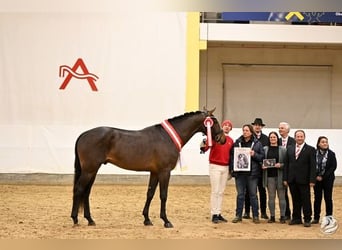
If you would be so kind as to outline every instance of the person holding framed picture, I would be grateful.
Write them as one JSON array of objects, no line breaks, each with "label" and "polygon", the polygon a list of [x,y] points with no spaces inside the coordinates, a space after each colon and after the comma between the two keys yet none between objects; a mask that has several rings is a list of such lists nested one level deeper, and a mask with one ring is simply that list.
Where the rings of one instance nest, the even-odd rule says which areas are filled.
[{"label": "person holding framed picture", "polygon": [[236,215],[232,222],[237,223],[242,221],[242,214],[245,201],[245,194],[247,189],[249,193],[250,203],[252,207],[253,222],[257,224],[260,223],[259,216],[259,210],[257,194],[257,188],[258,180],[261,175],[261,165],[264,158],[264,151],[261,142],[256,139],[254,135],[253,126],[249,124],[245,124],[242,128],[242,135],[235,141],[230,159],[231,163],[229,165],[232,175],[235,179],[235,183],[237,192],[236,207]]},{"label": "person holding framed picture", "polygon": [[283,171],[284,163],[286,159],[286,148],[278,145],[279,137],[276,132],[273,131],[268,134],[269,142],[269,146],[264,146],[265,156],[262,167],[263,171],[263,186],[267,189],[268,195],[268,205],[270,213],[270,218],[267,223],[275,223],[275,205],[276,195],[278,196],[280,213],[280,223],[284,224],[286,222],[285,218],[286,206],[285,191],[285,187],[283,184]]},{"label": "person holding framed picture", "polygon": [[[259,207],[261,214],[261,218],[265,219],[269,219],[269,218],[266,212],[267,208],[267,193],[265,188],[263,184],[262,176],[260,176],[258,182],[257,188],[259,197]],[[254,122],[251,123],[253,127],[254,135],[261,143],[263,147],[269,145],[269,143],[268,136],[262,132],[262,129],[267,125],[263,122],[262,118],[255,118]],[[250,219],[250,208],[251,206],[249,200],[249,192],[247,191],[245,195],[245,214],[244,212],[243,218],[248,219]]]}]

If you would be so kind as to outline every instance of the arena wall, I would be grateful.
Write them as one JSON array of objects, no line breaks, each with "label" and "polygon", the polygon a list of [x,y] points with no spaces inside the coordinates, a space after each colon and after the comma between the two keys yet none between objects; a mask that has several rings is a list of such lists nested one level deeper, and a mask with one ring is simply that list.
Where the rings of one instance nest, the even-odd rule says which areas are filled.
[{"label": "arena wall", "polygon": [[[57,12],[50,9],[44,12],[31,6],[25,11],[13,9],[0,13],[0,131],[0,174],[28,174],[35,173],[68,175],[73,173],[74,143],[79,134],[88,129],[98,126],[109,126],[130,129],[140,129],[184,113],[188,97],[186,88],[188,63],[186,56],[188,41],[187,13],[179,12],[140,12],[136,8],[128,12],[119,9],[104,11],[63,11]],[[202,135],[196,134],[183,149],[173,175],[204,176],[208,174],[208,154],[199,154],[198,144],[202,139]],[[330,137],[332,146],[339,156],[342,152],[338,145],[342,135],[341,130],[308,131],[308,142],[314,146],[317,134],[324,133]],[[100,174],[134,175],[137,173],[120,169],[109,164],[100,168]],[[235,127],[231,136],[235,139],[240,135],[241,130]],[[222,109],[218,107],[217,115],[222,118]],[[337,174],[342,176],[342,170],[339,166]]]}]

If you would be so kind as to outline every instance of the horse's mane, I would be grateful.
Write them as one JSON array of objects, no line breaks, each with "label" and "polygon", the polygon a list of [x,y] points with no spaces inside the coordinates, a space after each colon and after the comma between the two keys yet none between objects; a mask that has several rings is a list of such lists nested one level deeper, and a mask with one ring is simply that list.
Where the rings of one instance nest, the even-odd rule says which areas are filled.
[{"label": "horse's mane", "polygon": [[190,116],[202,113],[202,111],[191,111],[193,112],[188,112],[183,114],[183,115],[176,116],[172,118],[167,119],[170,120],[176,121],[188,116]]}]

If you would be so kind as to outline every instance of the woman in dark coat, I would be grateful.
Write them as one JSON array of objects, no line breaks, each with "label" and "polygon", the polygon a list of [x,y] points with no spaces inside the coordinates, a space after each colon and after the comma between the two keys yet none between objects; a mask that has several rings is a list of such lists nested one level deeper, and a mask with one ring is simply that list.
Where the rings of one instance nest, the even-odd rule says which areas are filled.
[{"label": "woman in dark coat", "polygon": [[[264,158],[264,151],[261,143],[254,137],[254,133],[252,125],[248,124],[244,124],[242,128],[243,134],[235,141],[233,150],[231,150],[231,154],[230,160],[231,162],[229,166],[233,177],[235,177],[235,183],[237,192],[236,207],[236,216],[232,222],[235,223],[242,221],[242,214],[243,208],[245,201],[245,194],[248,189],[249,194],[250,202],[251,206],[252,204],[253,220],[254,223],[260,223],[259,218],[259,210],[257,194],[257,189],[258,179],[261,175],[261,165]],[[242,159],[245,159],[245,157],[239,157],[239,154],[235,155],[235,148],[244,148],[248,153],[247,167],[243,164],[241,166],[237,163]],[[250,167],[248,170],[248,165]]]},{"label": "woman in dark coat", "polygon": [[333,188],[335,177],[334,173],[337,167],[337,162],[335,154],[329,147],[328,138],[324,136],[320,136],[318,139],[316,149],[316,158],[317,164],[316,171],[317,175],[316,179],[316,183],[314,187],[314,218],[311,224],[315,224],[319,223],[321,208],[322,197],[324,193],[325,208],[326,212],[326,216],[333,215],[333,199],[332,201]]}]

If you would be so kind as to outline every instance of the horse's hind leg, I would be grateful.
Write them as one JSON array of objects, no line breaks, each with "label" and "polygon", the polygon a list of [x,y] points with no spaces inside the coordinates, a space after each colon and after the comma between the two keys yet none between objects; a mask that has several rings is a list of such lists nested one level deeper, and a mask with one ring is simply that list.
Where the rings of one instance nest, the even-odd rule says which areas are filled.
[{"label": "horse's hind leg", "polygon": [[160,218],[163,219],[165,228],[171,228],[173,227],[172,223],[168,220],[166,213],[166,204],[168,193],[168,189],[170,176],[170,172],[165,171],[159,174],[160,197],[161,202],[160,213]]},{"label": "horse's hind leg", "polygon": [[71,218],[73,219],[74,225],[75,226],[79,225],[78,224],[78,213],[81,206],[83,206],[84,194],[83,189],[81,183],[81,176],[74,185],[73,192],[73,202],[71,214]]},{"label": "horse's hind leg", "polygon": [[150,204],[152,200],[155,193],[156,187],[158,184],[158,178],[156,174],[150,173],[149,185],[148,186],[146,202],[143,211],[144,221],[144,225],[146,226],[153,225],[149,217],[149,210]]},{"label": "horse's hind leg", "polygon": [[84,216],[88,221],[88,225],[90,226],[94,226],[96,225],[94,221],[91,217],[90,210],[89,198],[92,186],[95,180],[96,174],[96,172],[93,177],[90,180],[90,181],[85,190],[84,201]]},{"label": "horse's hind leg", "polygon": [[78,212],[80,204],[80,197],[77,193],[76,195],[76,192],[74,187],[73,203],[71,215],[72,220],[73,218],[74,226],[77,226],[78,224]]},{"label": "horse's hind leg", "polygon": [[[74,225],[78,225],[78,211],[81,206],[82,206],[89,211],[86,213],[90,215],[89,203],[89,199],[88,201],[90,191],[89,187],[89,183],[91,183],[92,178],[96,178],[88,175],[90,174],[83,172],[76,183],[75,184],[73,192],[73,203],[71,217],[73,219]],[[87,191],[89,191],[87,196],[86,198]],[[91,189],[91,184],[90,187]]]}]

